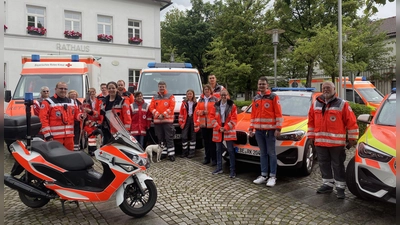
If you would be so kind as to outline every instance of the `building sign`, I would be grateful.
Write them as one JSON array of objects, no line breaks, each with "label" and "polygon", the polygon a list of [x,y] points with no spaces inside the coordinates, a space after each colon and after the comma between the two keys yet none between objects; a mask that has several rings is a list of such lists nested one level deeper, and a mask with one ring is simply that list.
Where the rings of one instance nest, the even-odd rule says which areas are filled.
[{"label": "building sign", "polygon": [[89,46],[87,45],[83,45],[69,44],[65,44],[57,43],[56,45],[56,49],[59,50],[73,51],[82,52],[89,52]]}]

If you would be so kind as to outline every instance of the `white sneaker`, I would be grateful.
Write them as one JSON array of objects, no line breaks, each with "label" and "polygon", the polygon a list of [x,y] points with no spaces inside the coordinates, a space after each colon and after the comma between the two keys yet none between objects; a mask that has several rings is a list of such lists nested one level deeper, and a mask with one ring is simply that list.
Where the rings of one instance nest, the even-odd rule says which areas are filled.
[{"label": "white sneaker", "polygon": [[262,176],[259,176],[258,178],[253,181],[253,183],[258,184],[262,184],[267,182],[267,178]]},{"label": "white sneaker", "polygon": [[270,177],[267,182],[266,186],[271,187],[275,186],[276,182],[276,177]]}]

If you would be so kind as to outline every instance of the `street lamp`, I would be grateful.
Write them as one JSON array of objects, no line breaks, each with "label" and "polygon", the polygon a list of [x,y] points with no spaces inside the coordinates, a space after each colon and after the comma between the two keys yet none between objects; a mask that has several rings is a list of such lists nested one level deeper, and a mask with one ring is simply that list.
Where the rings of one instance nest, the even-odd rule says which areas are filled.
[{"label": "street lamp", "polygon": [[275,87],[277,87],[277,46],[279,42],[279,34],[284,33],[285,31],[281,29],[271,29],[273,30],[269,30],[265,33],[270,34],[272,34],[272,42],[274,46],[274,75],[275,79],[274,82]]}]

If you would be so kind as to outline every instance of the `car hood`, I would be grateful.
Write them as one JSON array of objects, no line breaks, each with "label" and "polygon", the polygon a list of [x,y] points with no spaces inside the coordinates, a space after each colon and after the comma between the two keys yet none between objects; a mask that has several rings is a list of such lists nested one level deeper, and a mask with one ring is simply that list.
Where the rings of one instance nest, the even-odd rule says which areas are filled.
[{"label": "car hood", "polygon": [[380,150],[393,156],[396,156],[396,127],[371,124],[369,128],[367,130],[365,134],[365,143],[375,148]]},{"label": "car hood", "polygon": [[291,116],[283,116],[283,123],[281,132],[287,132],[297,130],[302,130],[307,131],[307,126],[306,126],[308,121],[307,117]]}]

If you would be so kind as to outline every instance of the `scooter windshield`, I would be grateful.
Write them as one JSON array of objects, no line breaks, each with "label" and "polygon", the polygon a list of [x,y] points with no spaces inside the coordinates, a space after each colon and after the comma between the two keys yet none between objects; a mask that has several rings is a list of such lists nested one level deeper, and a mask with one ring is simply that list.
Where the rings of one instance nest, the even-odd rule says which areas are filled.
[{"label": "scooter windshield", "polygon": [[108,110],[107,112],[106,110],[105,116],[109,124],[109,125],[114,128],[109,130],[112,134],[113,138],[113,142],[119,143],[133,148],[141,152],[144,152],[142,147],[141,146],[136,140],[135,138],[130,135],[130,134],[125,128],[119,117],[114,112],[113,114],[112,110]]}]

